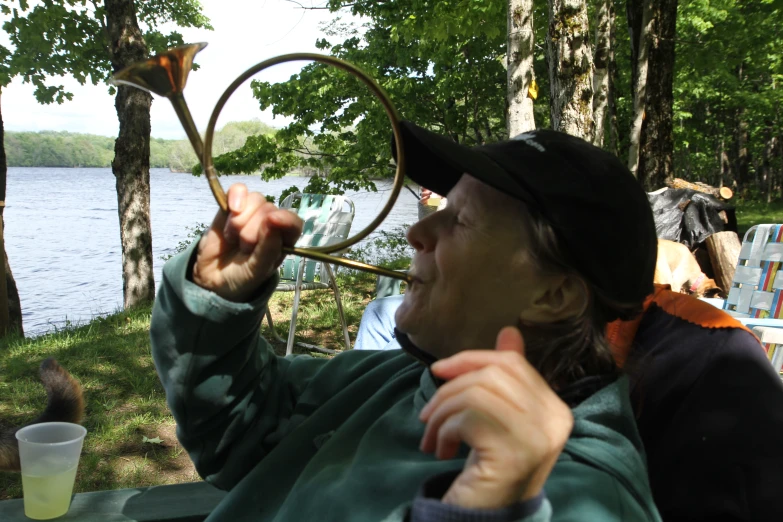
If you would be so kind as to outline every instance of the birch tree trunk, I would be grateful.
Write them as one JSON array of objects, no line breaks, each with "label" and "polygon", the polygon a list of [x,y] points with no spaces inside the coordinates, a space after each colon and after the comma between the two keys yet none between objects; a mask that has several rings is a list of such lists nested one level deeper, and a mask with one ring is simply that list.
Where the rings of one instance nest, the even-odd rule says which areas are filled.
[{"label": "birch tree trunk", "polygon": [[[115,105],[120,125],[118,138],[115,142],[115,156],[111,166],[116,179],[122,251],[123,292],[125,309],[154,300],[154,284],[150,211],[150,178],[149,167],[150,145],[150,120],[151,94],[132,87],[120,86],[116,96]],[[108,37],[112,66],[116,70],[147,58],[147,48],[138,25],[134,0],[105,0]]]},{"label": "birch tree trunk", "polygon": [[593,87],[592,83],[593,69],[592,51],[589,41],[589,27],[586,0],[548,0],[549,20],[547,39],[551,96],[551,116],[553,129],[577,136],[592,142],[595,135],[595,125],[593,117]]},{"label": "birch tree trunk", "polygon": [[[634,92],[634,110],[630,133],[630,139],[628,167],[632,174],[638,177],[638,170],[641,132],[645,112],[646,92],[648,69],[652,15],[652,0],[632,0],[642,3],[642,15],[638,41]],[[632,33],[632,41],[634,40]]]},{"label": "birch tree trunk", "polygon": [[610,103],[610,92],[612,80],[611,67],[614,58],[614,54],[612,34],[614,21],[612,0],[600,0],[597,13],[597,24],[594,63],[593,86],[594,90],[593,99],[593,110],[595,125],[595,136],[593,142],[597,147],[602,147],[605,139],[607,115]]},{"label": "birch tree trunk", "polygon": [[614,8],[614,2],[610,2],[610,44],[609,75],[610,77],[608,95],[609,144],[609,150],[616,156],[620,157],[619,144],[621,140],[617,115],[617,96],[618,74],[615,49],[617,49],[616,40],[616,12]]},{"label": "birch tree trunk", "polygon": [[533,105],[534,101],[529,94],[529,89],[535,80],[534,69],[534,43],[533,0],[509,0],[508,10],[507,81],[508,112],[507,119],[509,138],[535,129]]}]

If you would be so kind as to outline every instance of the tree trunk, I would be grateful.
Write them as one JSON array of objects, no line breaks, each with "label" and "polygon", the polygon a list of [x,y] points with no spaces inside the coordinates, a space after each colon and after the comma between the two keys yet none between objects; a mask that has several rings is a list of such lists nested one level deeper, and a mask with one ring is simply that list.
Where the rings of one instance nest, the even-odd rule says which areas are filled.
[{"label": "tree trunk", "polygon": [[[24,336],[21,305],[17,287],[9,264],[4,242],[4,214],[7,184],[7,159],[4,146],[4,126],[1,111],[0,114],[0,252],[2,252],[3,261],[0,265],[0,335],[4,335],[10,331],[15,331]],[[3,92],[0,87],[0,98]]]},{"label": "tree trunk", "polygon": [[607,115],[610,109],[612,74],[612,66],[614,59],[614,53],[612,33],[614,21],[613,0],[600,0],[598,7],[593,81],[594,92],[593,97],[593,107],[595,126],[595,136],[593,142],[597,147],[602,147],[605,139]]},{"label": "tree trunk", "polygon": [[615,50],[617,49],[616,38],[616,32],[617,28],[616,21],[616,13],[613,0],[610,4],[610,48],[609,73],[610,77],[608,95],[608,108],[609,130],[610,141],[609,142],[609,149],[614,155],[620,157],[619,146],[621,140],[617,116],[617,94],[618,74]]},{"label": "tree trunk", "polygon": [[634,94],[633,92],[634,107],[633,118],[630,133],[630,139],[628,167],[632,174],[638,177],[638,171],[640,144],[642,125],[645,114],[646,88],[648,74],[649,56],[652,15],[652,6],[653,0],[634,0],[634,2],[642,2],[642,11],[641,26],[638,32],[638,44],[634,51],[637,55]]},{"label": "tree trunk", "polygon": [[[132,87],[120,86],[116,96],[115,105],[119,121],[119,134],[115,144],[115,156],[111,166],[116,179],[122,251],[124,304],[125,309],[154,300],[154,284],[150,211],[150,178],[149,167],[150,145],[150,120],[151,94]],[[147,58],[147,48],[138,25],[134,0],[105,0],[108,36],[112,66],[116,70]]]},{"label": "tree trunk", "polygon": [[640,138],[639,178],[646,188],[651,191],[661,187],[674,176],[673,156],[674,152],[673,135],[673,87],[675,56],[675,43],[677,8],[677,0],[661,0],[654,3],[651,28],[648,70],[655,72],[647,76],[645,105]]},{"label": "tree trunk", "polygon": [[764,149],[762,157],[762,164],[761,168],[765,185],[764,189],[766,198],[766,203],[771,203],[772,199],[772,193],[774,189],[774,171],[773,164],[774,152],[776,148],[776,138],[772,134],[773,129],[769,126],[765,128],[764,135]]},{"label": "tree trunk", "polygon": [[743,107],[742,109],[737,110],[735,133],[735,165],[734,169],[737,183],[742,194],[749,188],[750,182],[750,156],[748,148],[749,134],[746,111]]},{"label": "tree trunk", "polygon": [[509,0],[508,12],[507,81],[508,113],[507,124],[509,137],[513,137],[521,133],[527,132],[535,129],[533,105],[534,101],[528,91],[535,81],[534,66],[534,43],[533,4],[532,0]]},{"label": "tree trunk", "polygon": [[551,116],[553,128],[592,142],[595,135],[595,123],[593,118],[592,53],[589,41],[589,27],[586,0],[548,0],[549,14],[549,24],[547,36],[551,98]]}]

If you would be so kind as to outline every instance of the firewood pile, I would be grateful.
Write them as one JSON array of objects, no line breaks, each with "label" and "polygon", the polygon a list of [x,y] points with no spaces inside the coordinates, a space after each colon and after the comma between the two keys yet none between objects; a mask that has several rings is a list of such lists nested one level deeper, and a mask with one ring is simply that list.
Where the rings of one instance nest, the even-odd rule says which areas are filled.
[{"label": "firewood pile", "polygon": [[[702,270],[708,277],[713,278],[718,286],[722,289],[725,296],[730,288],[739,257],[741,246],[741,242],[736,232],[730,230],[713,233],[694,249],[693,253]],[[714,187],[701,182],[689,182],[676,177],[665,184],[670,188],[677,189],[688,189],[709,195],[722,201],[729,201],[733,196],[733,191],[727,187]],[[718,213],[725,224],[729,223],[725,210]]]},{"label": "firewood pile", "polygon": [[722,199],[727,201],[733,197],[733,191],[727,187],[713,187],[701,182],[689,182],[679,178],[675,178],[665,184],[669,187],[677,189],[689,189],[708,194],[714,197]]}]

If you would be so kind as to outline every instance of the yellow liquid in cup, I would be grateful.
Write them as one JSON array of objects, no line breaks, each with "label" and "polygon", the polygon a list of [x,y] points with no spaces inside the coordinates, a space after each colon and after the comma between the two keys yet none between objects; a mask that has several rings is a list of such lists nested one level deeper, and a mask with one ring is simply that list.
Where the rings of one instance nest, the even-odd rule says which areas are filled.
[{"label": "yellow liquid in cup", "polygon": [[55,518],[66,514],[69,509],[77,467],[77,466],[65,472],[53,475],[28,475],[22,474],[24,507],[25,515],[29,518],[37,520],[45,520]]}]

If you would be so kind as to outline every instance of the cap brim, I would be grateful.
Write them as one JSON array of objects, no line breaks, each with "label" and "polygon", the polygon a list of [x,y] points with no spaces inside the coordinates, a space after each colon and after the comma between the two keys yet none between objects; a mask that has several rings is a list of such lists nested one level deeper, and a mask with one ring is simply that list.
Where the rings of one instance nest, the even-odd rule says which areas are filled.
[{"label": "cap brim", "polygon": [[[429,131],[407,121],[402,121],[401,126],[406,163],[405,168],[407,176],[421,186],[442,195],[447,195],[460,179],[466,173],[505,193],[519,192],[520,187],[506,171],[481,151],[461,145],[448,138]],[[396,149],[393,143],[392,150],[396,161]]]}]

